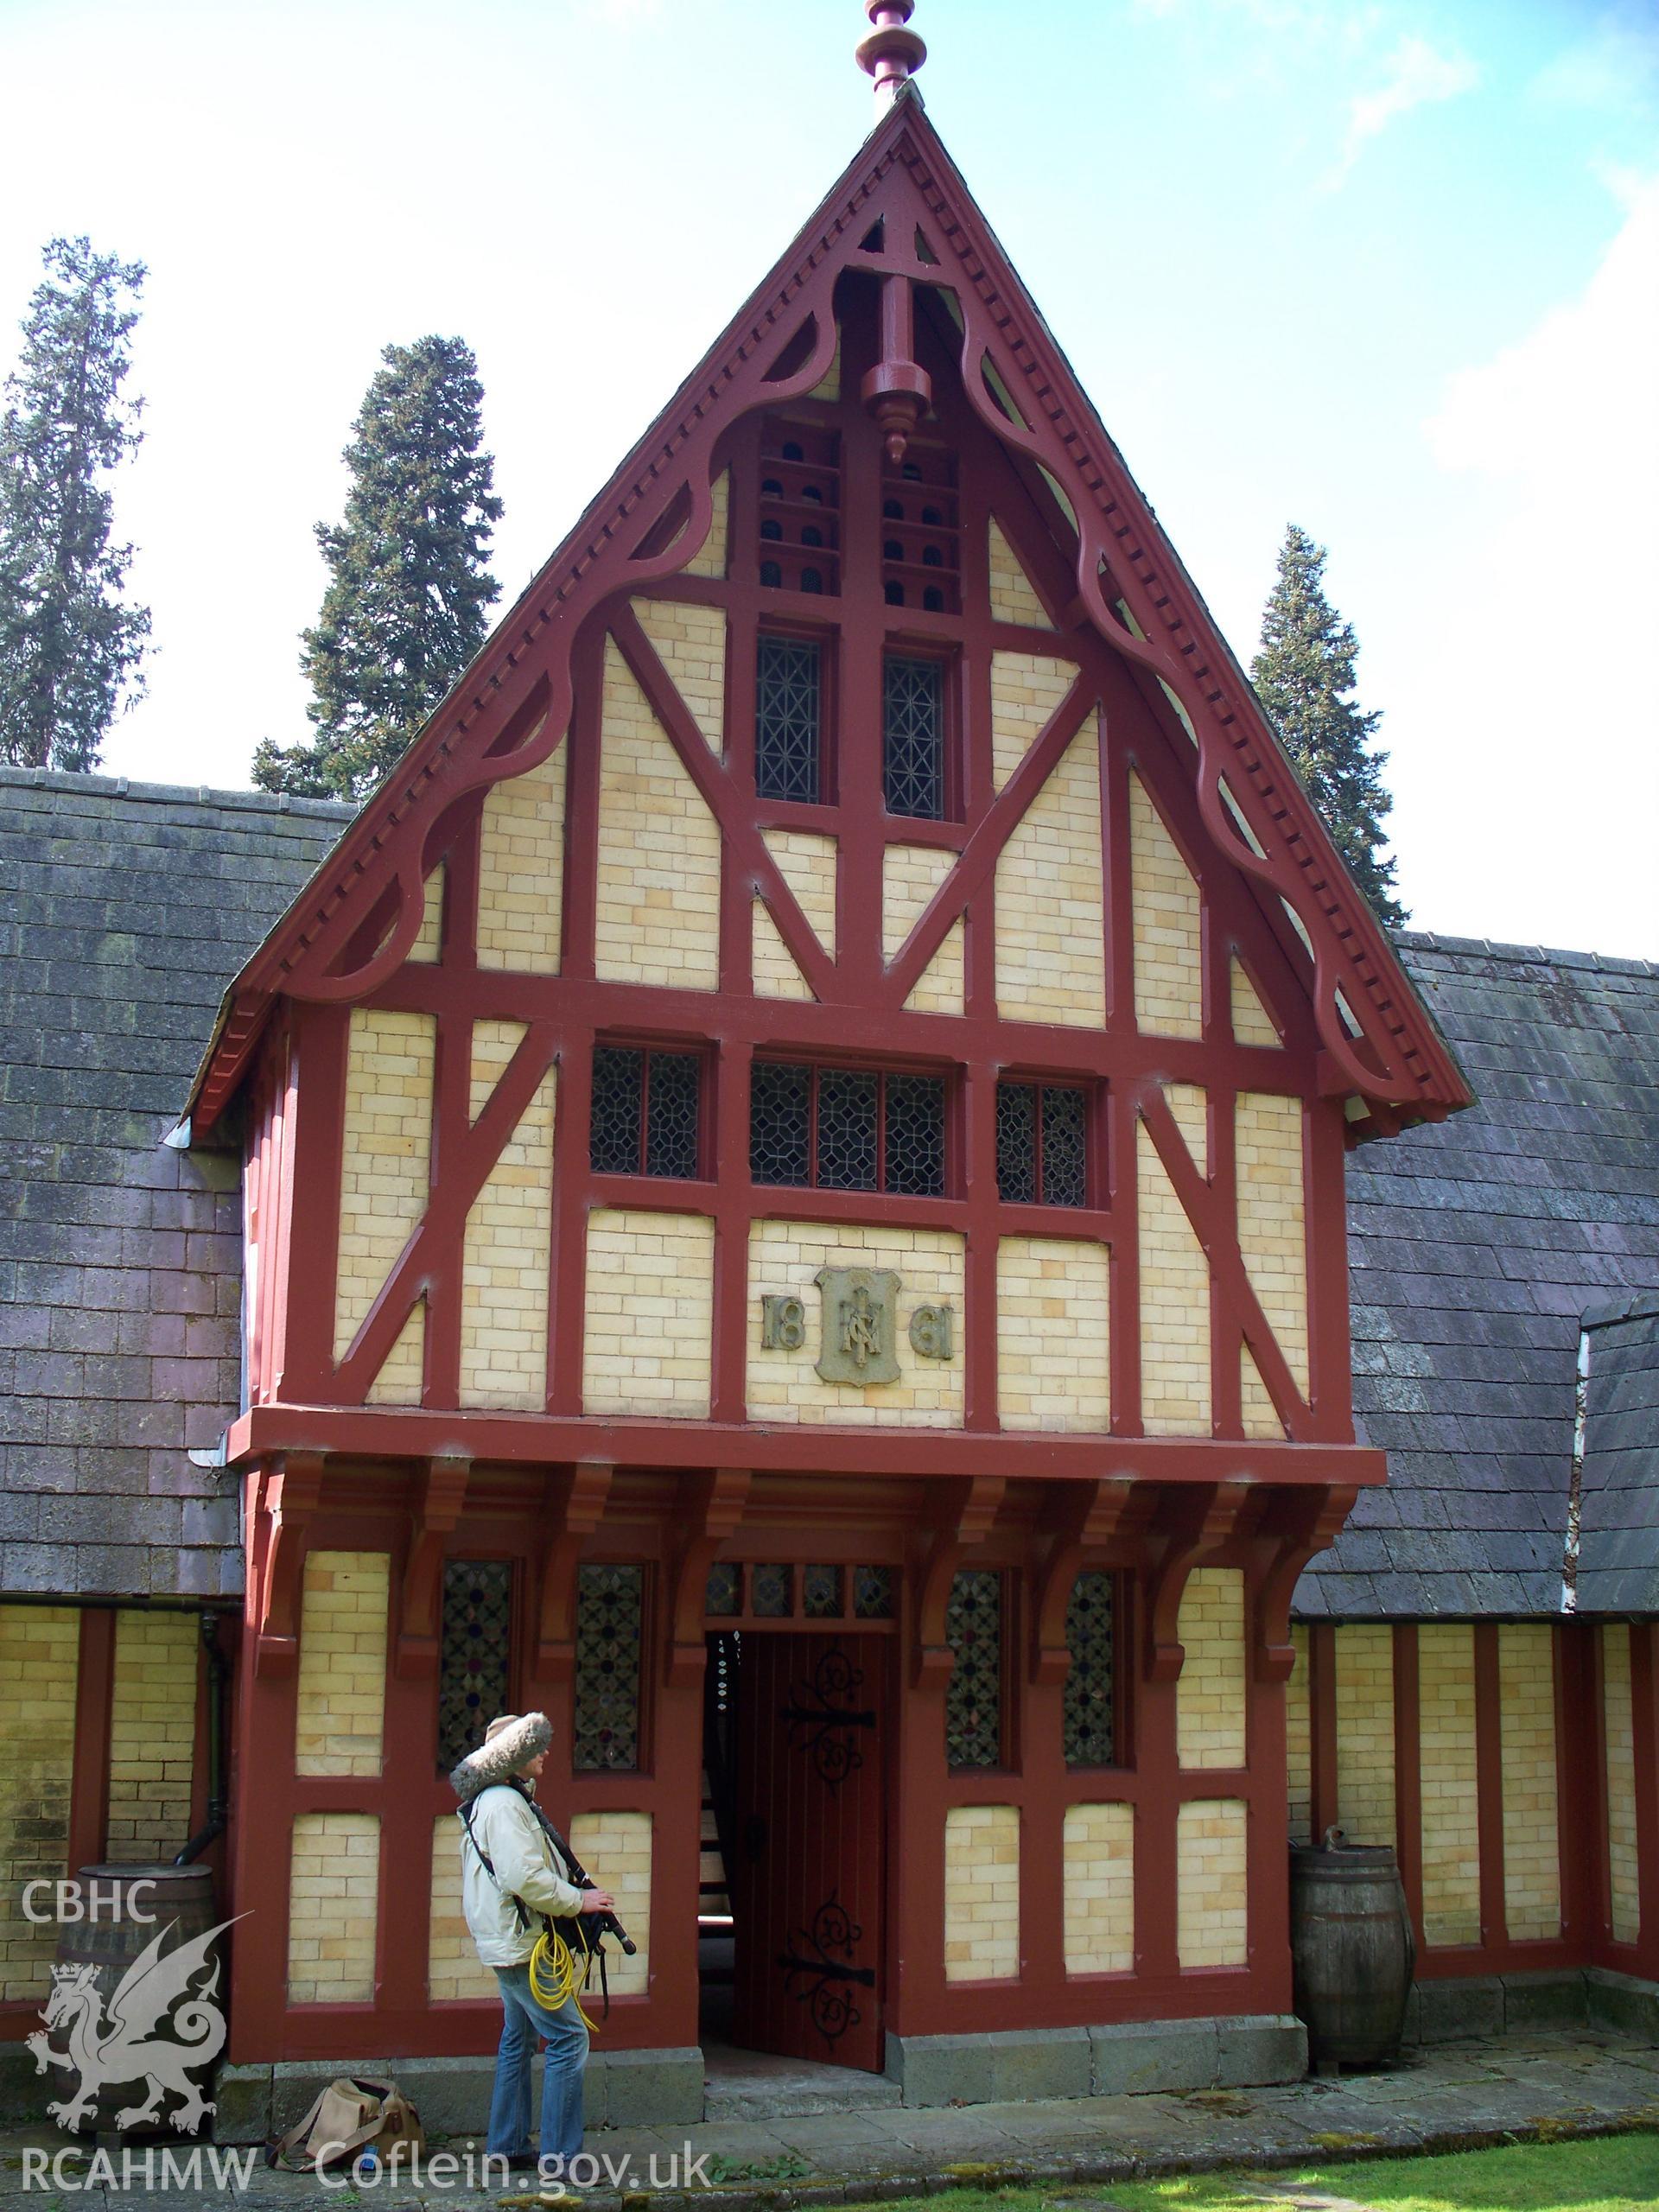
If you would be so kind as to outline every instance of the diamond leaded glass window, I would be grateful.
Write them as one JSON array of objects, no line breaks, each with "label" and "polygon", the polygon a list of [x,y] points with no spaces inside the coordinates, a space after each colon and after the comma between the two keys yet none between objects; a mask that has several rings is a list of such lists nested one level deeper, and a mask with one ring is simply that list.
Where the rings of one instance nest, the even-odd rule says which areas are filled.
[{"label": "diamond leaded glass window", "polygon": [[906,1195],[944,1196],[945,1185],[944,1128],[944,1083],[941,1077],[893,1075],[884,1080],[884,1154],[887,1190]]},{"label": "diamond leaded glass window", "polygon": [[884,789],[887,810],[893,815],[941,820],[945,811],[944,728],[944,667],[939,662],[888,654],[884,662]]},{"label": "diamond leaded glass window", "polygon": [[584,1563],[578,1569],[574,1695],[573,1767],[581,1771],[636,1769],[639,1764],[639,1727],[644,1570],[639,1565]]},{"label": "diamond leaded glass window", "polygon": [[978,1569],[959,1572],[954,1576],[946,1615],[946,1638],[955,1659],[945,1692],[946,1760],[952,1768],[995,1768],[1002,1764],[1002,1578],[996,1571]]},{"label": "diamond leaded glass window", "polygon": [[874,1190],[878,1181],[878,1077],[869,1071],[826,1069],[817,1071],[817,1183],[822,1187],[848,1190]]},{"label": "diamond leaded glass window", "polygon": [[438,1769],[446,1773],[481,1744],[489,1719],[509,1709],[512,1617],[512,1567],[508,1562],[449,1560],[444,1566],[440,1644]]},{"label": "diamond leaded glass window", "polygon": [[1063,1700],[1063,1740],[1065,1762],[1071,1766],[1109,1766],[1116,1764],[1115,1717],[1116,1579],[1109,1571],[1084,1571],[1077,1575],[1069,1600],[1066,1629],[1071,1662]]},{"label": "diamond leaded glass window", "polygon": [[946,1192],[946,1084],[943,1077],[757,1061],[752,1071],[750,1170],[756,1182],[933,1197]]},{"label": "diamond leaded glass window", "polygon": [[634,1047],[601,1046],[594,1049],[590,1131],[590,1166],[594,1173],[696,1179],[700,1173],[700,1112],[702,1062],[699,1054],[650,1051]]},{"label": "diamond leaded glass window", "polygon": [[1074,1086],[1006,1083],[998,1086],[996,1120],[999,1195],[1007,1203],[1081,1206],[1087,1204],[1087,1098],[1084,1090]]},{"label": "diamond leaded glass window", "polygon": [[810,640],[763,635],[758,640],[756,701],[756,786],[759,798],[817,804],[821,799],[821,656],[819,645]]},{"label": "diamond leaded glass window", "polygon": [[810,1144],[812,1071],[808,1066],[758,1061],[752,1069],[750,1147],[752,1176],[755,1181],[777,1185],[806,1185],[812,1179]]}]

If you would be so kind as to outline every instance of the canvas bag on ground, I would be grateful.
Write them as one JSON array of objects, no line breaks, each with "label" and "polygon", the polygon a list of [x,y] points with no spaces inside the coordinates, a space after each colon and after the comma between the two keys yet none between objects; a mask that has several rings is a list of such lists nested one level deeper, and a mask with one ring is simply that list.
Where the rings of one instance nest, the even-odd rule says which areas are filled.
[{"label": "canvas bag on ground", "polygon": [[424,2134],[417,2111],[394,2083],[362,2077],[339,2077],[321,2094],[304,2117],[269,2147],[268,2163],[294,2171],[349,2163],[366,2149],[372,2147],[384,2162],[424,2149]]}]

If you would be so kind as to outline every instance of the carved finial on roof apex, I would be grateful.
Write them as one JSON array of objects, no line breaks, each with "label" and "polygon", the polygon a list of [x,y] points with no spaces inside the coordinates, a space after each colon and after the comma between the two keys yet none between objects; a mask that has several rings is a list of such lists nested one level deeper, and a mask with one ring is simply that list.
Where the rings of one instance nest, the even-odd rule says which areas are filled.
[{"label": "carved finial on roof apex", "polygon": [[915,0],[865,0],[866,14],[874,28],[859,44],[855,54],[860,65],[874,79],[878,111],[884,111],[925,60],[927,49],[919,35],[907,28]]}]

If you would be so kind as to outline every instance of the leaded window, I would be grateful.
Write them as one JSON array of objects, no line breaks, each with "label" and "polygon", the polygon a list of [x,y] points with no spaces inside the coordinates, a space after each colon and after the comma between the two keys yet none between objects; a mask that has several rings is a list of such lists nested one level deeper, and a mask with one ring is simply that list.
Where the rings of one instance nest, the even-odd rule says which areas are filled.
[{"label": "leaded window", "polygon": [[438,1769],[445,1773],[481,1745],[489,1719],[511,1709],[510,1686],[512,1569],[508,1562],[450,1560],[445,1563],[442,1585],[439,1671]]},{"label": "leaded window", "polygon": [[792,1567],[787,1563],[760,1563],[750,1567],[750,1612],[757,1618],[790,1618],[793,1612],[794,1575]]},{"label": "leaded window", "polygon": [[951,1768],[995,1768],[1002,1765],[1002,1577],[994,1570],[976,1569],[959,1572],[954,1576],[946,1612],[946,1638],[954,1659],[946,1690],[945,1720],[947,1760]]},{"label": "leaded window", "polygon": [[946,1190],[946,1086],[944,1077],[761,1061],[753,1067],[751,1094],[751,1173],[755,1182],[929,1197],[944,1196]]},{"label": "leaded window", "polygon": [[821,760],[822,690],[821,648],[815,641],[761,634],[757,647],[755,771],[757,795],[763,799],[817,803],[822,796]]},{"label": "leaded window", "polygon": [[893,1612],[893,1570],[885,1566],[865,1565],[855,1567],[854,1573],[854,1610],[855,1617],[861,1619],[890,1619]]},{"label": "leaded window", "polygon": [[637,1769],[639,1764],[640,1700],[644,1570],[639,1565],[585,1563],[578,1567],[574,1692],[573,1767],[580,1771]]},{"label": "leaded window", "polygon": [[803,1615],[809,1618],[840,1618],[843,1613],[842,1571],[839,1566],[815,1563],[805,1567],[803,1573]]},{"label": "leaded window", "polygon": [[704,1609],[707,1616],[720,1618],[735,1616],[741,1609],[741,1567],[733,1561],[716,1561],[710,1568],[707,1580]]},{"label": "leaded window", "polygon": [[1007,1203],[1080,1206],[1088,1204],[1086,1093],[1077,1086],[1004,1083],[998,1086],[996,1116],[999,1196]]},{"label": "leaded window", "polygon": [[1062,1727],[1065,1759],[1071,1766],[1109,1766],[1116,1764],[1116,1578],[1110,1572],[1086,1570],[1076,1576],[1068,1605],[1066,1631],[1071,1662],[1064,1692]]},{"label": "leaded window", "polygon": [[941,820],[945,813],[944,736],[944,671],[941,662],[888,654],[884,661],[884,785],[886,809],[890,815]]},{"label": "leaded window", "polygon": [[636,1173],[691,1179],[700,1176],[702,1058],[698,1054],[601,1045],[594,1050],[590,1133],[590,1165],[594,1173]]}]

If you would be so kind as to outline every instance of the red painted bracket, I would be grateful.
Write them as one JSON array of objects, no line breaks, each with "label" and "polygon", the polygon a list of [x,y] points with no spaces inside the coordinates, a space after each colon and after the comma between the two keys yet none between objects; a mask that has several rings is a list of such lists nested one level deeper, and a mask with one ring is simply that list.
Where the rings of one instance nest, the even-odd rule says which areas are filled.
[{"label": "red painted bracket", "polygon": [[982,1476],[960,1480],[948,1479],[932,1486],[929,1512],[920,1535],[914,1580],[918,1594],[911,1675],[916,1687],[944,1687],[954,1662],[944,1625],[952,1580],[964,1551],[986,1541],[1008,1489],[1006,1477]]},{"label": "red painted bracket", "polygon": [[612,1465],[601,1463],[556,1467],[550,1471],[542,1514],[535,1643],[531,1672],[537,1683],[564,1684],[574,1674],[577,1569],[582,1550],[601,1521],[616,1471]]},{"label": "red painted bracket", "polygon": [[1145,1665],[1146,1679],[1158,1683],[1178,1681],[1185,1655],[1179,1638],[1179,1615],[1187,1579],[1198,1560],[1241,1533],[1247,1515],[1253,1517],[1266,1503],[1254,1485],[1246,1483],[1224,1482],[1166,1493],[1154,1534],[1162,1542],[1147,1579],[1146,1608],[1147,1637]]},{"label": "red painted bracket", "polygon": [[1055,1484],[1056,1496],[1042,1534],[1046,1537],[1046,1553],[1034,1575],[1029,1678],[1033,1685],[1063,1686],[1070,1672],[1071,1656],[1066,1630],[1067,1613],[1072,1589],[1086,1553],[1101,1550],[1130,1532],[1150,1514],[1156,1495],[1148,1485],[1129,1478],[1111,1478],[1087,1483]]},{"label": "red painted bracket", "polygon": [[404,1679],[432,1679],[437,1672],[441,1623],[442,1573],[447,1541],[459,1522],[465,1501],[472,1461],[467,1457],[443,1456],[429,1460],[414,1515],[414,1529],[404,1572],[398,1631],[394,1655],[395,1672]]},{"label": "red painted bracket", "polygon": [[719,1552],[741,1523],[753,1480],[750,1471],[728,1468],[701,1471],[687,1483],[687,1510],[683,1519],[683,1534],[670,1563],[669,1630],[664,1680],[669,1688],[689,1688],[701,1681],[706,1659],[703,1624],[708,1573]]},{"label": "red painted bracket", "polygon": [[274,1677],[292,1675],[297,1669],[303,1561],[308,1525],[320,1503],[325,1457],[318,1452],[289,1452],[265,1470],[258,1489],[259,1572],[253,1611],[256,1675]]},{"label": "red painted bracket", "polygon": [[1311,1492],[1289,1492],[1287,1527],[1278,1537],[1257,1592],[1253,1625],[1253,1665],[1255,1680],[1265,1684],[1282,1684],[1288,1681],[1294,1667],[1294,1649],[1290,1638],[1289,1611],[1295,1585],[1311,1558],[1333,1543],[1359,1495],[1357,1486],[1324,1485]]}]

